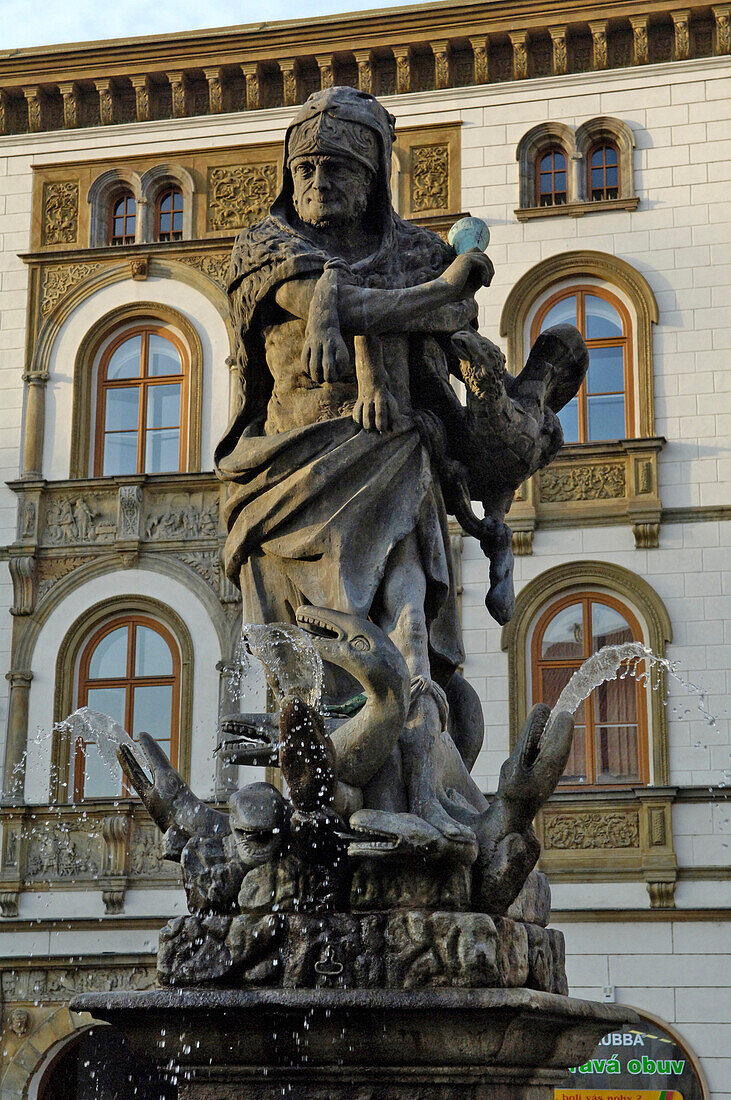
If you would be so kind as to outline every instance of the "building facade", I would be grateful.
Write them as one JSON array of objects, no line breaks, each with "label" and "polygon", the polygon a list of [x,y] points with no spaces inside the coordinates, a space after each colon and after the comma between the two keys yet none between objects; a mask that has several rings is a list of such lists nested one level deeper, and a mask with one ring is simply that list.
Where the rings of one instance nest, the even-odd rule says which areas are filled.
[{"label": "building facade", "polygon": [[151,728],[198,795],[221,800],[241,777],[216,764],[217,725],[241,623],[241,598],[219,569],[221,492],[212,471],[212,451],[238,398],[224,276],[234,235],[263,214],[279,188],[282,138],[295,106],[320,86],[350,84],[379,95],[398,120],[392,188],[398,212],[441,233],[468,211],[489,223],[495,279],[479,296],[481,331],[503,347],[511,370],[519,369],[540,328],[564,320],[580,325],[591,352],[589,380],[562,416],[567,442],[555,463],[520,489],[510,514],[516,557],[517,615],[501,631],[484,610],[488,566],[474,541],[453,530],[459,564],[467,675],[482,699],[487,732],[474,777],[489,793],[525,714],[534,701],[554,702],[574,669],[601,644],[637,640],[679,667],[643,682],[618,678],[578,712],[575,745],[565,779],[537,822],[554,897],[554,923],[566,933],[571,993],[627,1002],[675,1031],[713,1100],[731,1100],[729,941],[729,636],[731,632],[730,405],[731,5],[653,0],[551,4],[482,0],[279,24],[0,54],[0,354],[3,565],[0,637],[8,671],[3,683],[0,926],[3,1056],[0,1096],[47,1099],[91,1023],[66,1007],[73,991],[152,985],[158,929],[185,904],[175,868],[160,861],[154,827],[119,779],[110,777],[93,741],[56,725],[78,705],[106,711],[132,731]]}]

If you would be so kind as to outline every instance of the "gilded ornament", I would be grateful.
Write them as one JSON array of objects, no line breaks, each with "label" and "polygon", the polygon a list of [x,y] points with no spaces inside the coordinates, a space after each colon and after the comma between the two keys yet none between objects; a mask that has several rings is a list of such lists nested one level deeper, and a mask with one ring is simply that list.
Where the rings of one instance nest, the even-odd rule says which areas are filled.
[{"label": "gilded ornament", "polygon": [[45,244],[75,243],[77,239],[78,217],[78,184],[74,181],[48,182],[43,185],[43,240]]},{"label": "gilded ornament", "polygon": [[647,17],[630,18],[633,34],[633,58],[634,64],[647,64],[649,59],[648,42]]},{"label": "gilded ornament", "polygon": [[716,54],[721,55],[731,53],[731,10],[728,8],[714,8],[716,40]]},{"label": "gilded ornament", "polygon": [[676,13],[672,13],[674,24],[674,51],[676,60],[686,60],[690,55],[690,45],[689,22],[688,14],[684,12],[681,16]]},{"label": "gilded ornament", "polygon": [[551,29],[553,68],[554,75],[565,75],[567,71],[567,53],[566,28],[563,27],[557,30]]},{"label": "gilded ornament", "polygon": [[440,145],[412,146],[411,207],[413,213],[429,210],[449,210],[449,148],[447,144]]},{"label": "gilded ornament", "polygon": [[208,174],[208,227],[212,230],[231,230],[252,224],[264,216],[276,196],[277,168],[275,163],[258,164],[210,168]]},{"label": "gilded ornament", "polygon": [[577,849],[619,849],[639,847],[639,819],[637,813],[603,812],[584,812],[586,813],[558,814],[546,817],[544,827],[544,840],[546,849],[564,850]]},{"label": "gilded ornament", "polygon": [[623,465],[606,463],[581,465],[544,470],[540,476],[540,498],[544,503],[621,498],[625,496],[625,469]]},{"label": "gilded ornament", "polygon": [[592,37],[593,59],[593,67],[597,70],[605,69],[608,64],[608,51],[606,27],[606,22],[599,25],[590,23],[590,28]]}]

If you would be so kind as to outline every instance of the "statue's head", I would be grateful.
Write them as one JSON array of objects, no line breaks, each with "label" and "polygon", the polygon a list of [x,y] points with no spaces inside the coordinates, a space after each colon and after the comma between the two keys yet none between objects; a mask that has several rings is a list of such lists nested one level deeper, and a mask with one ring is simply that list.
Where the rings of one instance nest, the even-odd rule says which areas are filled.
[{"label": "statue's head", "polygon": [[325,228],[346,229],[366,219],[369,228],[374,231],[384,227],[391,208],[389,184],[391,149],[394,138],[394,119],[373,96],[349,87],[335,87],[312,94],[297,113],[287,133],[285,144],[285,164],[282,190],[272,209],[274,213],[287,218],[293,212],[306,224]]}]

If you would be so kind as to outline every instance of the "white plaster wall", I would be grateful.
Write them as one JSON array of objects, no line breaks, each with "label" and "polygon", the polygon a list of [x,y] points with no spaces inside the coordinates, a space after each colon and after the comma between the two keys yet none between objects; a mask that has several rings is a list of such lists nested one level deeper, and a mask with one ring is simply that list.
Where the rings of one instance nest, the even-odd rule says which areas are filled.
[{"label": "white plaster wall", "polygon": [[137,302],[157,303],[173,307],[188,319],[200,337],[203,351],[202,378],[201,469],[213,470],[213,450],[228,421],[229,399],[229,379],[225,359],[230,354],[229,342],[223,318],[205,295],[193,287],[171,279],[151,277],[144,281],[125,280],[97,291],[84,301],[64,323],[55,341],[49,364],[49,380],[46,397],[46,433],[44,439],[43,476],[50,480],[68,478],[70,469],[70,426],[72,421],[73,367],[80,343],[101,319],[116,308]]},{"label": "white plaster wall", "polygon": [[50,779],[51,739],[56,654],[66,634],[85,611],[101,601],[119,596],[148,596],[165,603],[180,616],[190,633],[194,650],[191,785],[201,798],[213,796],[214,781],[213,751],[217,742],[217,727],[219,678],[214,666],[222,657],[217,635],[204,605],[191,590],[173,578],[140,568],[113,572],[93,579],[75,589],[51,614],[40,632],[32,658],[34,677],[29,706],[29,736],[25,793],[26,801],[34,804],[47,802]]}]

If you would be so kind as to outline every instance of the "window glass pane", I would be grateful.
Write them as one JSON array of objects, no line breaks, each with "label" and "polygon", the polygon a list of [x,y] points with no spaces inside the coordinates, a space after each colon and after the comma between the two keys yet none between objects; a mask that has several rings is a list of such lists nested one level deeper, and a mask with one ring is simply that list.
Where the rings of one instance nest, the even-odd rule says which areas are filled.
[{"label": "window glass pane", "polygon": [[[107,714],[123,727],[125,726],[125,709],[126,689],[122,687],[103,687],[101,688],[89,688],[87,695],[87,706],[91,709]],[[117,671],[116,675],[125,675],[126,669],[122,668],[121,673]]]},{"label": "window glass pane", "polygon": [[155,377],[170,375],[177,375],[182,373],[182,367],[180,357],[174,345],[168,340],[156,334],[151,334],[149,338],[148,361],[148,376]]},{"label": "window glass pane", "polygon": [[592,652],[606,645],[614,645],[632,641],[633,637],[629,625],[623,616],[614,609],[606,605],[598,603],[592,603],[591,608],[592,636]]},{"label": "window glass pane", "polygon": [[587,390],[589,394],[616,392],[624,392],[624,351],[622,347],[610,347],[606,348],[590,348],[590,363],[587,375]]},{"label": "window glass pane", "polygon": [[566,188],[566,177],[564,172],[560,171],[555,173],[554,180],[554,188],[556,192],[564,192]]},{"label": "window glass pane", "polygon": [[561,323],[567,323],[576,325],[576,295],[569,295],[555,303],[546,314],[541,325],[542,330]]},{"label": "window glass pane", "polygon": [[[105,679],[127,677],[127,654],[128,632],[127,626],[123,626],[111,631],[102,638],[94,649],[89,665],[89,679]],[[115,691],[124,689],[94,689]]]},{"label": "window glass pane", "polygon": [[137,432],[118,432],[104,435],[103,475],[128,474],[137,472]]},{"label": "window glass pane", "polygon": [[582,724],[575,724],[571,751],[563,774],[560,782],[569,783],[585,782],[587,778],[587,760],[586,727]]},{"label": "window glass pane", "polygon": [[540,163],[540,169],[542,173],[550,172],[552,168],[553,164],[553,153],[549,152],[541,158]]},{"label": "window glass pane", "polygon": [[596,770],[597,782],[640,782],[638,743],[638,730],[636,725],[602,725],[596,727],[595,735],[596,757]]},{"label": "window glass pane", "polygon": [[607,301],[595,295],[587,294],[585,299],[586,330],[585,335],[586,339],[601,339],[622,337],[624,335],[620,316],[616,308]]},{"label": "window glass pane", "polygon": [[162,385],[154,385],[149,387],[147,405],[147,429],[179,426],[180,417],[180,383]]},{"label": "window glass pane", "polygon": [[608,188],[616,188],[618,185],[618,168],[615,166],[608,166],[606,172],[606,180]]},{"label": "window glass pane", "polygon": [[122,795],[122,776],[121,767],[116,763],[111,770],[103,760],[95,743],[87,743],[85,747],[85,759],[83,792],[85,797],[117,797]]},{"label": "window glass pane", "polygon": [[173,669],[172,656],[168,645],[164,638],[156,631],[148,627],[137,625],[136,630],[135,657],[135,676],[155,676],[172,675]]},{"label": "window glass pane", "polygon": [[594,718],[597,725],[615,726],[620,725],[636,724],[637,719],[636,704],[636,682],[633,677],[628,676],[606,682],[595,689],[592,694]]},{"label": "window glass pane", "polygon": [[173,230],[177,232],[182,232],[183,219],[182,214],[182,209],[175,211],[173,215]]},{"label": "window glass pane", "polygon": [[171,733],[173,685],[159,685],[134,687],[134,707],[133,734],[137,735],[144,730],[154,737],[169,741]]},{"label": "window glass pane", "polygon": [[624,395],[616,396],[588,396],[587,403],[588,437],[589,441],[599,440],[620,439],[625,437],[625,418]]},{"label": "window glass pane", "polygon": [[[571,678],[574,672],[579,666],[579,661],[569,667],[550,668],[542,667],[541,672],[540,699],[550,707],[554,707],[561,693]],[[575,721],[585,724],[584,711],[584,703],[582,702],[575,715]]]},{"label": "window glass pane", "polygon": [[[577,603],[566,607],[553,617],[545,629],[541,645],[541,658],[553,660],[571,658],[582,658],[584,654],[583,623],[583,609],[581,604]],[[551,701],[544,697],[544,701],[552,705]]]},{"label": "window glass pane", "polygon": [[115,351],[110,358],[107,368],[106,377],[110,380],[139,377],[140,373],[141,347],[141,336],[139,334],[122,343]]},{"label": "window glass pane", "polygon": [[139,422],[139,385],[134,387],[110,388],[106,390],[105,399],[105,430],[136,430]]},{"label": "window glass pane", "polygon": [[557,414],[563,430],[564,442],[569,443],[578,442],[579,438],[579,421],[578,398],[576,396]]},{"label": "window glass pane", "polygon": [[161,213],[169,213],[171,209],[172,205],[172,192],[169,192],[162,197],[160,204],[160,209]]},{"label": "window glass pane", "polygon": [[178,470],[180,461],[179,450],[179,429],[173,428],[146,432],[146,439],[145,473],[151,473],[173,471]]}]

